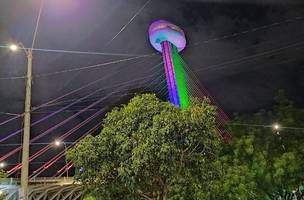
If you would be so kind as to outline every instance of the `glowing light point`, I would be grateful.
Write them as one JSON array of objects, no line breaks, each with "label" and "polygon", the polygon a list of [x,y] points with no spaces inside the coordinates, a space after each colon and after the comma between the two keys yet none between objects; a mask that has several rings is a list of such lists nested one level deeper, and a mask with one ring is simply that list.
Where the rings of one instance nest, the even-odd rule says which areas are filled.
[{"label": "glowing light point", "polygon": [[5,163],[3,162],[0,163],[0,168],[4,168],[5,167]]},{"label": "glowing light point", "polygon": [[277,131],[280,129],[280,125],[278,123],[274,123],[276,124],[273,124],[273,129]]},{"label": "glowing light point", "polygon": [[60,146],[62,142],[58,140],[55,140],[54,144],[57,146]]},{"label": "glowing light point", "polygon": [[149,28],[149,39],[152,46],[158,51],[162,53],[163,57],[165,72],[169,94],[169,99],[171,103],[178,107],[185,108],[189,107],[189,99],[188,92],[186,84],[186,77],[181,58],[178,53],[183,50],[186,46],[186,40],[185,35],[182,29],[175,25],[170,22],[163,20],[159,20],[152,23]]},{"label": "glowing light point", "polygon": [[19,49],[18,45],[14,44],[11,44],[9,47],[10,50],[13,51],[17,51]]}]

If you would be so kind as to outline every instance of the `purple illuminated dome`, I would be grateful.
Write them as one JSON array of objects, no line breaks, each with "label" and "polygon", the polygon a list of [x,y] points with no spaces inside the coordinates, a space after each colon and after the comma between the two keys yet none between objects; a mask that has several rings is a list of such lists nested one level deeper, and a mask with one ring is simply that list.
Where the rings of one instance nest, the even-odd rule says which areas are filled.
[{"label": "purple illuminated dome", "polygon": [[163,52],[161,43],[165,41],[167,41],[174,45],[179,50],[177,51],[182,51],[186,46],[186,40],[185,35],[182,29],[168,21],[164,20],[159,20],[152,23],[149,28],[149,37],[151,45],[158,51]]}]

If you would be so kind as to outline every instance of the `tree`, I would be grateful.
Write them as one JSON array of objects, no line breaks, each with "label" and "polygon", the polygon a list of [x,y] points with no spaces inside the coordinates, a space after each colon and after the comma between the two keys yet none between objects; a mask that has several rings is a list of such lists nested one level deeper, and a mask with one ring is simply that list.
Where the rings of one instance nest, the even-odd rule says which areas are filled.
[{"label": "tree", "polygon": [[[5,180],[7,178],[7,174],[1,169],[0,170],[0,184],[2,184]],[[0,196],[0,200],[4,200],[5,198],[5,192],[4,194],[2,190],[1,192]]]},{"label": "tree", "polygon": [[214,180],[218,180],[220,175],[219,164],[217,159],[221,146],[221,142],[217,136],[215,119],[216,113],[216,108],[209,104],[207,100],[201,101],[193,100],[192,106],[186,109],[179,109],[167,102],[163,102],[150,93],[134,97],[127,105],[114,109],[106,115],[101,132],[96,137],[88,136],[68,152],[68,159],[72,160],[77,170],[76,176],[91,192],[98,199],[198,199],[207,198],[214,189]]},{"label": "tree", "polygon": [[252,116],[242,117],[236,117],[231,123],[230,130],[233,135],[232,143],[224,148],[222,152],[221,161],[223,167],[222,192],[222,199],[294,199],[296,195],[302,195],[299,185],[304,182],[304,133],[303,129],[296,129],[282,128],[277,131],[270,127],[258,126],[265,123],[279,122],[281,127],[304,127],[304,110],[296,108],[291,101],[287,100],[282,92],[275,98],[276,104],[270,112],[261,111]]}]

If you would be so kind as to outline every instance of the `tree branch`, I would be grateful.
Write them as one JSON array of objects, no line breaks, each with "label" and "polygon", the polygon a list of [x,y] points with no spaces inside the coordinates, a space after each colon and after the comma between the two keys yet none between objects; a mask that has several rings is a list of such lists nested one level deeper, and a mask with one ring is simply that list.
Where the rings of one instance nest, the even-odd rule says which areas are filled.
[{"label": "tree branch", "polygon": [[150,197],[142,191],[141,190],[137,190],[137,192],[139,195],[141,197],[148,200],[155,200],[151,197]]}]

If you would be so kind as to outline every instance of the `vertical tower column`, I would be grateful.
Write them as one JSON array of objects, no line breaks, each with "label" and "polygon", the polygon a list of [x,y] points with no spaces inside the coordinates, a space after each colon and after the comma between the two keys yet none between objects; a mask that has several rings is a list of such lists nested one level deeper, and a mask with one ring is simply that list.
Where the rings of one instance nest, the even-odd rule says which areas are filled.
[{"label": "vertical tower column", "polygon": [[186,77],[181,58],[178,53],[183,50],[186,46],[186,38],[184,33],[182,29],[168,21],[164,20],[159,20],[152,23],[149,28],[149,39],[152,46],[158,51],[162,53],[168,89],[170,102],[174,105],[181,108],[187,108],[189,105],[189,98],[188,94]]},{"label": "vertical tower column", "polygon": [[169,94],[169,99],[171,103],[179,107],[180,107],[180,103],[178,93],[178,91],[175,78],[173,61],[172,58],[172,50],[170,42],[166,41],[164,41],[160,44],[162,45],[162,50],[164,65],[167,83],[168,90]]},{"label": "vertical tower column", "polygon": [[181,60],[180,56],[178,55],[178,51],[176,47],[168,41],[165,41],[161,43],[162,47],[162,51],[165,71],[167,83],[169,94],[169,99],[171,103],[179,107],[184,108],[188,107],[189,105],[189,99],[187,87],[186,82],[186,78],[184,69]]}]

